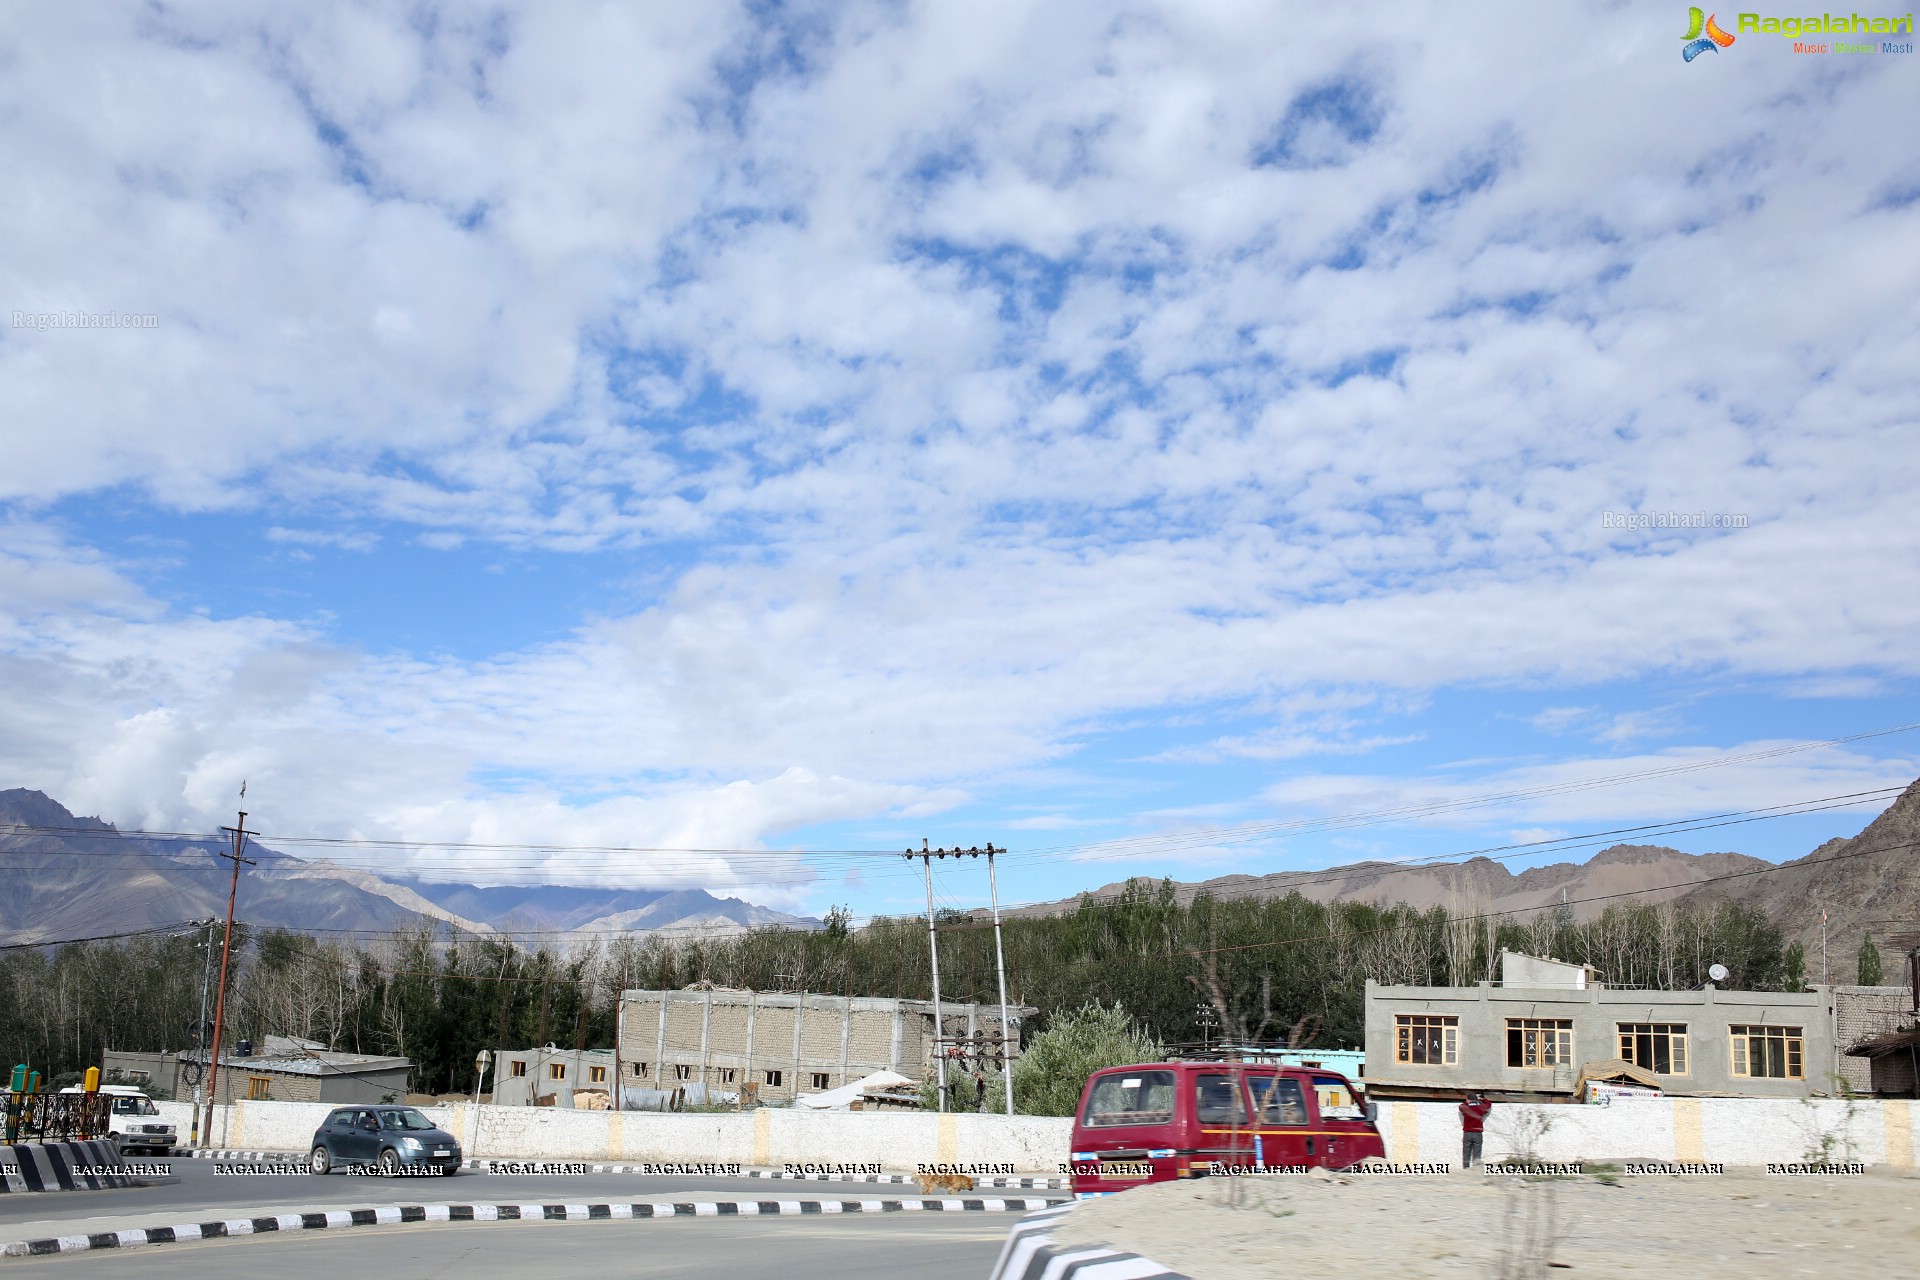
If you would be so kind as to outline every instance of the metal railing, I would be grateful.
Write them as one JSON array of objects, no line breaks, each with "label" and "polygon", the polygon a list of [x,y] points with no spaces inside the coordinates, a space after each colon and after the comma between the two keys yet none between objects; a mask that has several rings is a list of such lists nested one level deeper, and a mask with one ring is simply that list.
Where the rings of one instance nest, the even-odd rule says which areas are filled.
[{"label": "metal railing", "polygon": [[56,1141],[85,1140],[103,1136],[108,1132],[112,1098],[106,1094],[29,1092],[5,1091],[5,1143],[10,1145]]}]

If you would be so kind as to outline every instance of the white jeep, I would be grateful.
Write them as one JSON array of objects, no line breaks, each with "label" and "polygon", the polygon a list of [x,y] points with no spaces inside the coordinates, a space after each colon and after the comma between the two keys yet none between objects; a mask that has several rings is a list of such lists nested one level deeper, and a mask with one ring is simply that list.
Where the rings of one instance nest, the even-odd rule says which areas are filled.
[{"label": "white jeep", "polygon": [[[122,1155],[137,1150],[146,1150],[161,1155],[170,1155],[178,1140],[173,1124],[162,1119],[152,1100],[138,1088],[121,1085],[102,1085],[98,1092],[111,1100],[108,1135]],[[72,1095],[85,1092],[77,1086],[61,1089],[62,1094]]]}]

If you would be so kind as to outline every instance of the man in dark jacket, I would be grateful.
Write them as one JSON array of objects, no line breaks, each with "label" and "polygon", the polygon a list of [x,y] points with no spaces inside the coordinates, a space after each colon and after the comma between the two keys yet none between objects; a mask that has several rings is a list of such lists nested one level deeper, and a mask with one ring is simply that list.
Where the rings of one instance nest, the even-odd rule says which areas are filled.
[{"label": "man in dark jacket", "polygon": [[1470,1169],[1480,1164],[1483,1150],[1484,1125],[1493,1105],[1482,1094],[1469,1093],[1459,1106],[1462,1124],[1463,1142],[1463,1168]]}]

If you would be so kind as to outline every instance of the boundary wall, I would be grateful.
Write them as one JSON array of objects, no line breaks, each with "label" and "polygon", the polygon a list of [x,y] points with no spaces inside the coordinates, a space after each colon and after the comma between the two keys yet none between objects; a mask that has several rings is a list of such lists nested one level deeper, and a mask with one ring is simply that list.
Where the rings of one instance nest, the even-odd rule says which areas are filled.
[{"label": "boundary wall", "polygon": [[[465,1158],[737,1164],[746,1167],[859,1164],[912,1172],[920,1164],[1011,1166],[1009,1173],[1054,1175],[1070,1157],[1070,1119],[962,1114],[813,1112],[770,1107],[742,1113],[604,1112],[457,1103],[421,1109],[460,1140]],[[1486,1127],[1485,1159],[1614,1160],[1754,1166],[1822,1160],[1920,1168],[1920,1102],[1905,1100],[1662,1099],[1617,1101],[1609,1106],[1496,1104]],[[331,1104],[243,1101],[216,1109],[209,1145],[229,1149],[304,1153]],[[1390,1162],[1458,1165],[1462,1151],[1458,1108],[1452,1103],[1382,1102],[1378,1118]],[[191,1131],[190,1105],[157,1103],[183,1137]]]}]

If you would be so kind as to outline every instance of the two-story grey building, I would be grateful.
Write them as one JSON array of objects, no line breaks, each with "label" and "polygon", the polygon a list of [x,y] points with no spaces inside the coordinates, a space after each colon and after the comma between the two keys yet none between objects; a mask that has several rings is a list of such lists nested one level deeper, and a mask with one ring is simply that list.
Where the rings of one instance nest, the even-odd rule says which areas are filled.
[{"label": "two-story grey building", "polygon": [[1505,952],[1501,981],[1469,987],[1382,986],[1369,980],[1364,998],[1369,1092],[1385,1097],[1452,1097],[1469,1090],[1516,1098],[1531,1095],[1572,1099],[1584,1065],[1621,1059],[1655,1076],[1665,1094],[1799,1098],[1840,1093],[1840,1060],[1836,1049],[1834,987],[1782,993],[1705,988],[1679,991],[1607,987],[1590,967]]}]

